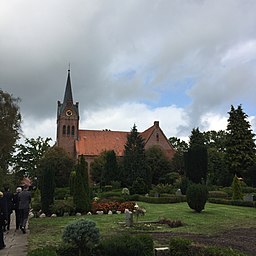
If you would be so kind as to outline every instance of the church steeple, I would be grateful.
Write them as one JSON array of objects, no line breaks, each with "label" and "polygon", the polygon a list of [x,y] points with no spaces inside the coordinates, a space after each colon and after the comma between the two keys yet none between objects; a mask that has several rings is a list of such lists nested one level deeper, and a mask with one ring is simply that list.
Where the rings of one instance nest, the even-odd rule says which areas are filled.
[{"label": "church steeple", "polygon": [[73,104],[72,90],[71,87],[70,71],[70,70],[69,68],[68,71],[68,75],[66,85],[64,97],[63,104],[66,105],[67,103],[72,104]]},{"label": "church steeple", "polygon": [[57,138],[56,142],[57,146],[64,148],[69,155],[73,158],[77,157],[76,156],[75,142],[78,140],[79,132],[79,103],[77,102],[73,105],[73,100],[72,93],[70,73],[70,67],[68,73],[64,96],[63,103],[58,100],[57,113]]}]

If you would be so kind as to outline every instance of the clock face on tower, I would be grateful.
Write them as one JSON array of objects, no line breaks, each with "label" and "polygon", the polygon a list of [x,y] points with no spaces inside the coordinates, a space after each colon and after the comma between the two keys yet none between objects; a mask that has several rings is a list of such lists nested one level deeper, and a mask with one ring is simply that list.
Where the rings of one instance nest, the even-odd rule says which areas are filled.
[{"label": "clock face on tower", "polygon": [[66,112],[66,116],[72,116],[72,114],[73,114],[71,110],[67,110]]}]

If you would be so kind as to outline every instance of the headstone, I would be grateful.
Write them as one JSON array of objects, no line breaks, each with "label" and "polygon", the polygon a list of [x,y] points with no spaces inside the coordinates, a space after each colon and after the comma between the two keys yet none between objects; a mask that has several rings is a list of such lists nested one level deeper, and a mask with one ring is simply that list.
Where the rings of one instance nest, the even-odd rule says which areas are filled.
[{"label": "headstone", "polygon": [[243,200],[246,201],[254,201],[254,195],[250,194],[247,194],[243,196]]},{"label": "headstone", "polygon": [[130,211],[126,209],[125,212],[125,222],[128,227],[131,227],[133,224],[133,213]]},{"label": "headstone", "polygon": [[176,194],[175,192],[176,196],[182,196],[181,189],[177,189]]},{"label": "headstone", "polygon": [[168,256],[169,254],[169,248],[167,247],[163,247],[159,248],[155,248],[154,253],[155,256]]}]

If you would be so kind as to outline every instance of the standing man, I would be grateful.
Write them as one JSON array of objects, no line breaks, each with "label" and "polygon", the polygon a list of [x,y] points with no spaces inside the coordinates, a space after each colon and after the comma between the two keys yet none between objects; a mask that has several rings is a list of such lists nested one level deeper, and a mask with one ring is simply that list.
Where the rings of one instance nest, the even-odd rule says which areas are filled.
[{"label": "standing man", "polygon": [[10,228],[10,223],[11,217],[10,217],[12,213],[13,209],[13,195],[10,191],[8,186],[5,186],[4,189],[4,193],[3,193],[6,200],[7,206],[7,230],[11,229]]},{"label": "standing man", "polygon": [[18,197],[19,201],[20,220],[20,228],[25,235],[26,231],[26,227],[28,219],[29,214],[29,210],[31,201],[31,192],[29,191],[29,187],[28,185],[24,185],[23,191],[19,193]]},{"label": "standing man", "polygon": [[20,217],[19,202],[19,194],[22,190],[21,186],[16,188],[16,192],[13,196],[13,204],[14,208],[13,206],[15,212],[16,228],[17,231],[20,227]]},{"label": "standing man", "polygon": [[7,219],[7,205],[6,200],[3,196],[3,194],[0,190],[0,250],[4,248],[5,248],[4,237],[3,233],[5,225],[6,225]]}]

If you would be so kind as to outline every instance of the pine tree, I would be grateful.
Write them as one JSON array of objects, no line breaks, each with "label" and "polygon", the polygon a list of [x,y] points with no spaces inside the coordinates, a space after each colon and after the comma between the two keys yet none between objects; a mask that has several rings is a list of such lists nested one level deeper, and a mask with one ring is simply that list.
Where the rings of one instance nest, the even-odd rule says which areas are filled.
[{"label": "pine tree", "polygon": [[123,182],[125,186],[131,186],[136,179],[138,177],[142,178],[146,183],[146,184],[150,184],[149,183],[145,161],[145,151],[144,147],[145,145],[144,140],[138,132],[135,123],[130,133],[127,137],[127,143],[125,144],[125,148],[123,162]]},{"label": "pine tree", "polygon": [[197,129],[193,129],[190,138],[189,148],[187,152],[186,151],[184,155],[185,161],[185,169],[186,177],[190,180],[195,183],[202,183],[206,182],[207,174],[208,156],[207,152],[207,148],[204,143],[205,143],[204,137],[202,133],[200,132],[198,128]]},{"label": "pine tree", "polygon": [[241,105],[240,104],[236,110],[232,105],[229,114],[227,129],[226,159],[229,171],[234,175],[235,174],[240,177],[243,177],[247,183],[252,183],[252,176],[248,170],[254,165],[255,159],[255,154],[256,152],[255,147],[254,136],[255,136],[252,132],[251,125],[247,119],[248,115],[244,113]]}]

